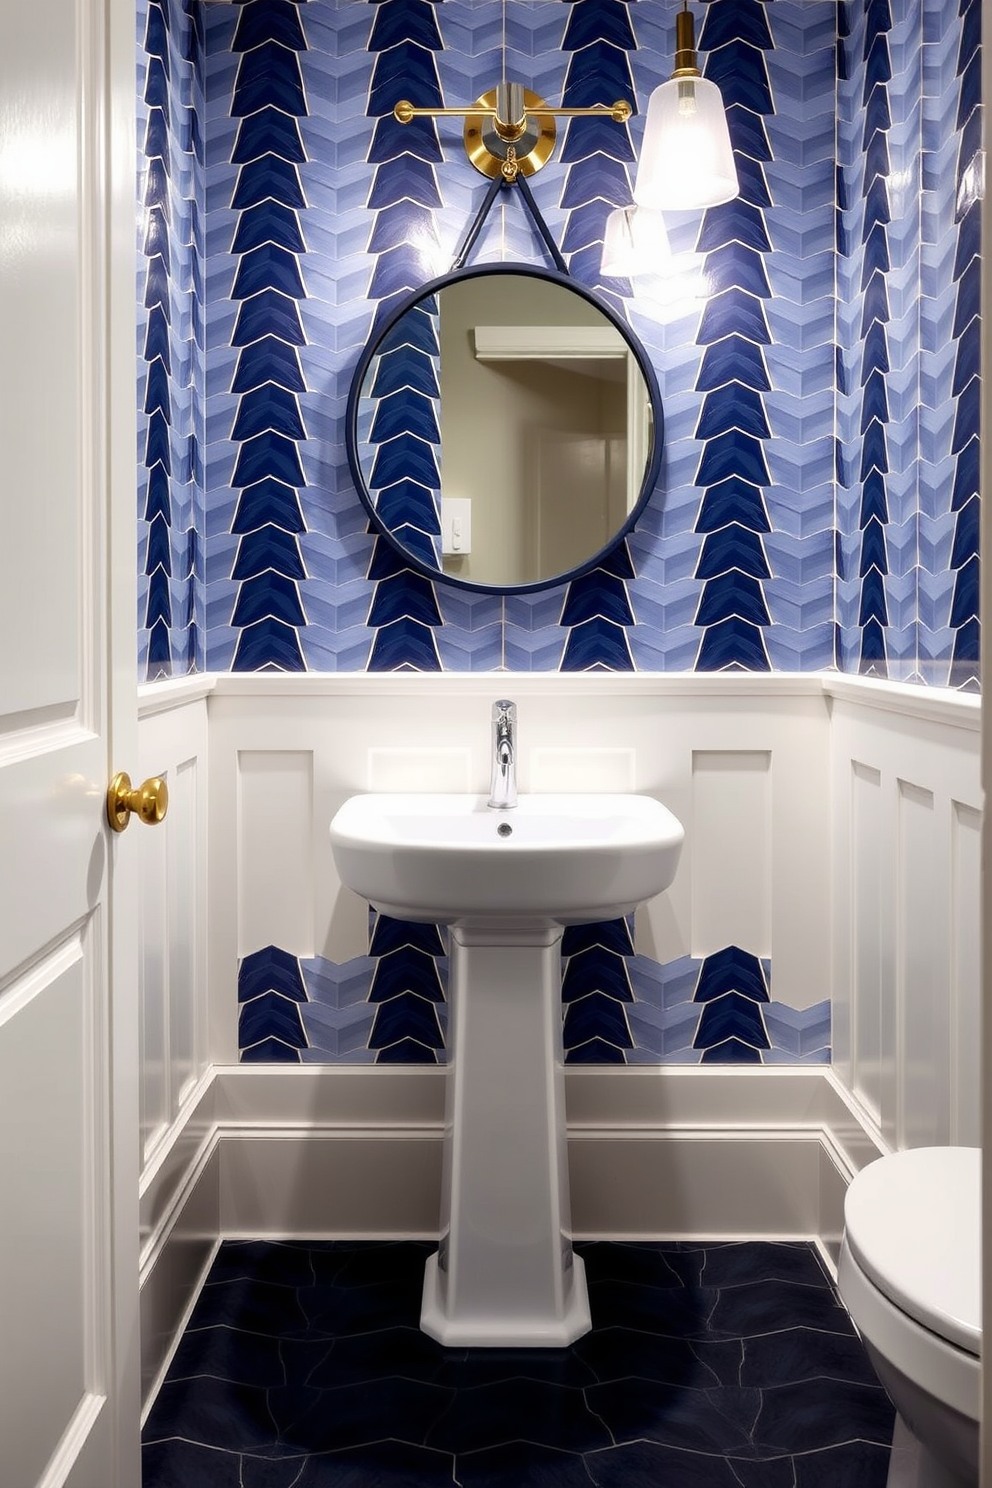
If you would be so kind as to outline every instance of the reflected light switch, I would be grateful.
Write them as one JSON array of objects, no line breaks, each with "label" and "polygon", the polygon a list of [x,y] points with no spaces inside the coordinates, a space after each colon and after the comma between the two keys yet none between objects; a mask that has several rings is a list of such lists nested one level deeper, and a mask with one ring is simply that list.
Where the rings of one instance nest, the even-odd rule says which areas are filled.
[{"label": "reflected light switch", "polygon": [[453,555],[467,554],[471,552],[471,500],[467,498],[450,498],[442,497],[441,506],[442,540],[442,553]]}]

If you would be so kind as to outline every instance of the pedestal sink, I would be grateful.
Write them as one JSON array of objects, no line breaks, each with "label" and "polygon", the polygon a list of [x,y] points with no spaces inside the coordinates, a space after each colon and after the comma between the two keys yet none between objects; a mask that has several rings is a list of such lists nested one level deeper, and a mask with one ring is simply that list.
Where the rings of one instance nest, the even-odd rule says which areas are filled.
[{"label": "pedestal sink", "polygon": [[448,1076],[440,1249],[428,1262],[421,1319],[422,1329],[449,1346],[561,1347],[588,1331],[590,1318],[582,1261],[571,1252],[560,999],[560,941],[563,925],[618,918],[671,884],[684,833],[676,818],[654,798],[637,795],[522,795],[514,810],[493,810],[482,795],[426,794],[364,794],[347,800],[330,823],[333,853],[342,881],[381,911],[396,918],[450,925]]}]

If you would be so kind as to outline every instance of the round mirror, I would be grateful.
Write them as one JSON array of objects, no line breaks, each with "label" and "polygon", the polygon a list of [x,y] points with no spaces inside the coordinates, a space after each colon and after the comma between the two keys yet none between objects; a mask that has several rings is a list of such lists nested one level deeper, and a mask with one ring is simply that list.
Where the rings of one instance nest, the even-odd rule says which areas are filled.
[{"label": "round mirror", "polygon": [[657,380],[641,347],[615,312],[565,276],[548,270],[486,264],[431,282],[398,308],[365,348],[352,385],[347,418],[348,455],[355,481],[376,526],[417,570],[467,587],[522,591],[564,581],[597,565],[631,527],[654,486],[661,460],[662,416]]}]

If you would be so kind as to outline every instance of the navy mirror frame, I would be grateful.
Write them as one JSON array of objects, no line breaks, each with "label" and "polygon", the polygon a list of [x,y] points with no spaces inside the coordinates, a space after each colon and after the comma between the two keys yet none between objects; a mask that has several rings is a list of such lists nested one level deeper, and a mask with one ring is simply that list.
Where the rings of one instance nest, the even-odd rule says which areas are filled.
[{"label": "navy mirror frame", "polygon": [[[658,479],[664,447],[664,419],[659,382],[641,344],[629,326],[602,297],[564,272],[516,262],[476,264],[449,272],[430,281],[410,293],[382,323],[363,349],[352,380],[346,410],[346,450],[353,481],[371,522],[373,531],[387,541],[408,568],[423,576],[461,590],[502,595],[530,593],[557,587],[572,581],[602,565],[631,532],[652,495]],[[581,564],[545,579],[521,584],[490,584],[446,574],[441,567],[427,563],[397,538],[378,513],[362,471],[359,457],[358,420],[361,391],[366,373],[392,329],[404,315],[448,285],[472,278],[511,273],[530,275],[570,289],[589,302],[613,324],[633,352],[646,385],[653,412],[651,448],[637,502],[611,540]]]}]

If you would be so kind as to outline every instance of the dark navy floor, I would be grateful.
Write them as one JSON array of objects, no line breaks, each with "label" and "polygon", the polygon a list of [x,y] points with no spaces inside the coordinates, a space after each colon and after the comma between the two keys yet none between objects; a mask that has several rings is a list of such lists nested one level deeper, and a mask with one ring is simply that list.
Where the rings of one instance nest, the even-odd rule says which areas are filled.
[{"label": "dark navy floor", "polygon": [[884,1488],[894,1415],[814,1249],[803,1243],[586,1243],[575,1247],[585,1258],[594,1329],[563,1350],[447,1350],[418,1329],[423,1264],[434,1245],[414,1242],[226,1242],[222,1246],[145,1428],[144,1488],[527,1488]]}]

